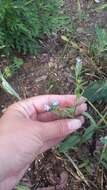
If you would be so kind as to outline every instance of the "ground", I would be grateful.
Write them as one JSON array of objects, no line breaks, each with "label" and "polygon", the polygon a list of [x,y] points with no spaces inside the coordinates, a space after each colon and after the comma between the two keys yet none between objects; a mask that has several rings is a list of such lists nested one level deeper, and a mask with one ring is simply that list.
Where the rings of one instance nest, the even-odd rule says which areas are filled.
[{"label": "ground", "polygon": [[[74,82],[72,78],[74,72],[75,62],[77,56],[81,56],[84,69],[83,79],[88,83],[93,80],[100,79],[107,79],[107,62],[103,66],[103,69],[101,63],[100,66],[97,70],[91,63],[91,58],[85,54],[82,55],[77,51],[72,48],[64,52],[65,43],[61,40],[59,36],[51,38],[45,42],[45,48],[41,54],[37,56],[23,56],[24,64],[21,69],[14,74],[12,78],[8,79],[9,82],[20,95],[22,99],[27,98],[38,95],[45,94],[72,94],[74,91]],[[87,160],[87,157],[90,157],[91,163],[88,172],[82,166],[82,171],[87,181],[81,179],[72,163],[62,154],[60,154],[54,149],[49,151],[39,156],[38,160],[35,161],[31,166],[20,183],[25,185],[33,190],[37,189],[38,190],[76,190],[107,190],[107,173],[101,169],[96,172],[96,160],[93,159],[92,146],[93,141],[91,144],[84,145],[77,151],[68,152],[77,165],[80,165],[83,159]],[[75,1],[66,1],[66,6],[73,23],[77,23],[75,24],[76,30],[75,28],[76,36],[73,32],[74,37],[73,39],[84,49],[88,49],[90,40],[95,32],[95,25],[98,24],[103,27],[107,30],[106,20],[107,18],[107,12],[97,13],[95,10],[96,4],[94,1],[88,0],[81,1],[82,8],[85,12],[82,21],[79,21],[77,15],[76,5]],[[0,98],[1,103],[0,107],[1,113],[11,104],[16,101],[14,98],[7,94],[1,89]],[[1,68],[8,63],[3,57],[1,67]],[[104,183],[102,186],[101,180],[104,179]],[[107,134],[107,130],[101,132]],[[105,1],[101,1],[102,4]],[[96,145],[98,142],[96,139]],[[68,6],[68,2],[70,3]]]}]

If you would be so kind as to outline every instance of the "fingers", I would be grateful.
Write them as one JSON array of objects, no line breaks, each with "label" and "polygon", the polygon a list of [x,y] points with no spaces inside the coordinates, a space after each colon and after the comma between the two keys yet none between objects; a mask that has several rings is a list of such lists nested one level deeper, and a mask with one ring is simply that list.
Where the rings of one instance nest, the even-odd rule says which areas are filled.
[{"label": "fingers", "polygon": [[[30,118],[33,120],[37,120],[37,118],[38,114],[42,113],[46,113],[46,110],[44,109],[44,105],[48,105],[50,106],[54,101],[58,102],[59,107],[63,108],[73,106],[77,104],[77,100],[76,96],[74,95],[42,95],[44,96],[39,96],[35,97],[22,101],[19,102],[14,104],[15,105],[10,106],[6,113],[10,113],[11,115],[11,113],[17,115],[17,114],[21,116],[21,117]],[[86,100],[83,96],[82,98],[81,96],[80,101],[78,104],[79,105],[85,102]],[[43,116],[45,119],[45,121],[47,121],[45,117]]]},{"label": "fingers", "polygon": [[84,103],[82,104],[78,106],[77,106],[75,114],[77,116],[86,111],[87,109],[87,105],[88,104]]},{"label": "fingers", "polygon": [[45,145],[41,148],[40,153],[42,153],[47,150],[58,144],[63,140],[64,140],[64,137],[60,138],[58,138],[50,140],[43,144]]},{"label": "fingers", "polygon": [[49,105],[54,101],[58,101],[60,107],[66,107],[72,105],[74,105],[76,101],[76,97],[73,95],[47,95],[43,96],[39,96],[35,98],[33,98],[30,100],[28,101],[33,101],[36,107],[38,113],[45,112],[44,107],[44,105]]},{"label": "fingers", "polygon": [[[33,113],[31,112],[35,110],[39,113],[41,113],[45,112],[44,107],[44,105],[49,105],[54,101],[58,101],[60,107],[66,107],[73,106],[77,103],[76,96],[74,95],[45,95],[43,96],[39,96],[35,97],[22,101],[17,104],[22,107],[23,107],[23,110],[27,110],[28,114]],[[81,103],[83,103],[87,100],[83,97],[81,97],[80,102]]]},{"label": "fingers", "polygon": [[53,121],[59,119],[59,115],[58,117],[55,113],[49,112],[45,112],[47,113],[42,113],[38,114],[37,119],[38,121],[45,122]]},{"label": "fingers", "polygon": [[72,133],[78,129],[81,128],[81,127],[84,122],[84,117],[80,116],[82,117],[77,118],[79,119],[74,119],[70,120],[72,119],[57,120],[52,122],[40,123],[41,131],[41,136],[44,141],[47,141],[52,139],[64,137],[69,134]]},{"label": "fingers", "polygon": [[[61,117],[57,116],[55,113],[49,112],[45,112],[47,113],[42,113],[38,114],[37,120],[43,122],[47,122],[57,120]],[[86,111],[87,109],[87,105],[88,104],[84,103],[78,106],[77,107],[75,115],[77,116],[81,114],[81,113]]]}]

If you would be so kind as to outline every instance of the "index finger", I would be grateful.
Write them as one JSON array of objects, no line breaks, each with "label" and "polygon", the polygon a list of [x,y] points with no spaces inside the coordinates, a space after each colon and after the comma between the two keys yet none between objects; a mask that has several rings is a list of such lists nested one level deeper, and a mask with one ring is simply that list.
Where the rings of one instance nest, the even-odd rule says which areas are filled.
[{"label": "index finger", "polygon": [[[42,96],[38,96],[27,99],[23,101],[22,101],[18,103],[26,109],[30,108],[29,109],[29,111],[33,109],[36,109],[34,110],[38,112],[36,113],[43,113],[47,111],[45,110],[44,109],[44,105],[52,105],[50,104],[54,101],[57,101],[59,106],[63,108],[64,107],[74,106],[76,104],[77,100],[76,96],[74,95],[40,95]],[[80,104],[86,101],[87,100],[83,97],[81,97],[80,100],[79,104],[80,102]]]}]

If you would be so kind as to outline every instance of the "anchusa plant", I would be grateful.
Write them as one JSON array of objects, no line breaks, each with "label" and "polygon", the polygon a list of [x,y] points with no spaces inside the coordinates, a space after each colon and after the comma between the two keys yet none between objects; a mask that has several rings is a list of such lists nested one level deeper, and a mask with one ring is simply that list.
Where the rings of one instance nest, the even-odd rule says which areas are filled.
[{"label": "anchusa plant", "polygon": [[82,61],[80,57],[77,57],[76,59],[75,74],[74,78],[75,86],[76,103],[76,105],[75,106],[64,109],[63,107],[63,109],[61,108],[60,107],[58,103],[59,102],[54,101],[51,105],[50,110],[51,111],[55,113],[61,117],[66,118],[73,118],[75,114],[76,108],[78,104],[82,94],[82,89],[83,83],[81,75],[82,69]]},{"label": "anchusa plant", "polygon": [[[89,112],[85,112],[81,114],[88,119],[86,120],[89,120],[88,125],[85,129],[84,127],[82,133],[77,132],[69,136],[62,142],[58,146],[58,152],[63,153],[68,159],[69,157],[70,156],[66,153],[71,149],[73,149],[74,150],[80,148],[81,145],[88,143],[93,139],[94,134],[96,134],[101,128],[105,128],[107,126],[107,122],[106,119],[107,113],[104,114],[106,115],[102,115],[94,105],[93,98],[93,95],[95,102],[98,98],[99,101],[99,96],[97,95],[98,92],[100,96],[100,102],[103,98],[103,93],[104,91],[106,95],[107,93],[107,84],[103,81],[104,82],[100,84],[100,83],[96,85],[96,81],[92,84],[94,85],[90,85],[85,89],[83,90],[84,83],[81,75],[82,71],[82,61],[80,57],[77,57],[76,59],[75,74],[73,78],[74,78],[75,86],[75,91],[74,91],[77,98],[77,103],[75,106],[63,109],[59,106],[58,102],[54,101],[50,106],[48,111],[54,112],[56,114],[60,117],[65,118],[71,118],[75,117],[75,111],[81,97],[81,96],[85,96],[87,98],[87,102],[89,105],[97,115],[97,119],[94,119]],[[103,166],[106,170],[107,168],[107,137],[102,137],[101,139],[101,143],[105,145],[101,146],[101,149],[97,151],[96,155],[97,155],[96,159],[98,163],[98,168]],[[94,92],[96,95],[94,97]],[[92,92],[92,94],[89,93]],[[92,101],[92,102],[90,101],[91,99]],[[85,160],[82,161],[85,162]]]}]

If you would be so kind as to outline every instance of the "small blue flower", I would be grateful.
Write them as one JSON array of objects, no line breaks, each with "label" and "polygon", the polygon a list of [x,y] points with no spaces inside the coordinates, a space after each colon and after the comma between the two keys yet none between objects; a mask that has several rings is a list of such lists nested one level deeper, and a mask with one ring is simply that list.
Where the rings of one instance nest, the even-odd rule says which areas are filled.
[{"label": "small blue flower", "polygon": [[77,78],[80,76],[82,68],[82,61],[80,57],[77,57],[76,60],[76,65],[75,69],[76,77]]},{"label": "small blue flower", "polygon": [[76,60],[76,64],[81,64],[82,62],[81,58],[79,57],[77,57]]},{"label": "small blue flower", "polygon": [[53,107],[57,107],[59,104],[60,103],[56,100],[53,100],[51,104]]},{"label": "small blue flower", "polygon": [[51,108],[48,104],[44,104],[44,111],[48,112],[52,109]]}]

